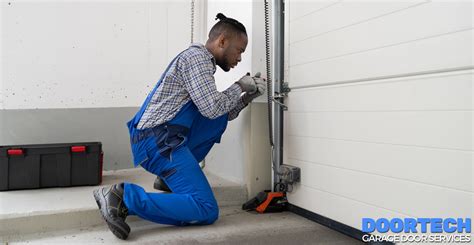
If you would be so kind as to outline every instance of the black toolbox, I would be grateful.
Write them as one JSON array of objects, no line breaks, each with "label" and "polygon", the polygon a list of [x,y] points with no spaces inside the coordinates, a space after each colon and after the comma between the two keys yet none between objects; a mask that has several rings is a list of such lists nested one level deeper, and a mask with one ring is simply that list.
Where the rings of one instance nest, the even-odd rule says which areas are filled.
[{"label": "black toolbox", "polygon": [[102,145],[100,142],[89,142],[85,143],[44,144],[40,145],[22,145],[0,146],[0,191],[9,190],[27,189],[51,187],[62,187],[92,185],[99,185],[102,181],[103,158]]}]

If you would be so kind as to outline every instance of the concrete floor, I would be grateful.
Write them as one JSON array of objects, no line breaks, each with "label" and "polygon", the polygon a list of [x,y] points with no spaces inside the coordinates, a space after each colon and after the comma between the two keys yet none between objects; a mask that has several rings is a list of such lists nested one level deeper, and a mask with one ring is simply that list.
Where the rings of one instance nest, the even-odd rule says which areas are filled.
[{"label": "concrete floor", "polygon": [[[98,212],[97,205],[91,192],[99,186],[83,186],[81,187],[56,188],[10,191],[0,192],[0,241],[30,233],[95,226],[101,223],[102,219]],[[223,179],[210,173],[206,173],[208,180],[212,187],[216,198],[220,207],[243,204],[247,199],[247,194],[245,186]],[[145,190],[153,192],[160,192],[153,189],[153,184],[156,177],[140,168],[132,169],[104,172],[103,181],[102,185],[105,186],[125,181],[138,184],[145,188]]]},{"label": "concrete floor", "polygon": [[[99,188],[98,186],[83,186],[79,187],[53,188],[7,191],[0,192],[0,220],[4,218],[33,215],[39,213],[45,214],[63,212],[68,212],[91,208],[96,209],[97,207],[92,195],[93,190]],[[108,186],[116,183],[125,182],[135,183],[141,185],[146,191],[159,192],[153,189],[153,184],[156,176],[147,172],[141,168],[129,169],[113,171],[105,171],[103,177],[103,182],[100,186]],[[241,186],[234,182],[228,181],[210,173],[205,174],[214,191],[220,205],[228,205],[227,200],[235,201],[233,200],[241,201],[246,199],[246,194],[244,186]],[[220,191],[233,190],[232,196],[222,196]],[[235,199],[235,194],[239,195],[239,199]],[[239,192],[236,190],[244,190]]]},{"label": "concrete floor", "polygon": [[56,232],[35,233],[8,241],[8,244],[120,244],[124,243],[143,244],[240,244],[339,244],[363,244],[356,240],[290,212],[267,214],[258,214],[254,212],[246,212],[235,206],[221,208],[220,219],[212,225],[204,226],[177,227],[160,225],[137,219],[129,223],[132,229],[128,240],[124,241],[118,239],[110,232],[105,224],[92,227],[67,230]]},{"label": "concrete floor", "polygon": [[[254,212],[245,212],[241,210],[241,206],[247,199],[247,192],[245,187],[211,174],[205,173],[212,187],[220,208],[220,218],[215,224],[208,226],[176,227],[167,226],[151,223],[134,216],[128,217],[127,221],[133,230],[125,243],[142,244],[319,244],[356,244],[360,242],[295,214],[289,212],[269,214],[258,214]],[[0,243],[19,244],[114,244],[125,242],[118,239],[109,231],[100,214],[92,195],[92,190],[98,186],[85,186],[87,187],[56,188],[0,192]],[[124,181],[140,184],[148,191],[156,191],[152,188],[155,177],[142,169],[133,169],[105,172],[103,186]]]}]

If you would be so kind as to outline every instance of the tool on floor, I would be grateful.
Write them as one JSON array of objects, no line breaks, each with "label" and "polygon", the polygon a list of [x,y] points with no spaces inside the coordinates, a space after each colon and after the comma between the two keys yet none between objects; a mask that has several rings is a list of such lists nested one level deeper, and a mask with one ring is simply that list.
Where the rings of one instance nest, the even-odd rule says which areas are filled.
[{"label": "tool on floor", "polygon": [[242,205],[242,209],[247,211],[251,211],[255,210],[259,213],[263,213],[280,212],[287,210],[288,204],[286,197],[286,193],[282,192],[271,192],[268,190],[257,193],[257,196],[253,198],[244,204]]},{"label": "tool on floor", "polygon": [[286,197],[286,192],[291,192],[293,189],[293,184],[300,181],[300,168],[295,167],[288,165],[280,165],[280,174],[279,182],[275,184],[274,190],[276,190],[274,193],[268,190],[258,193],[257,196],[242,205],[242,210],[252,211],[254,210],[260,213],[281,212],[287,210],[288,206],[288,201]]}]

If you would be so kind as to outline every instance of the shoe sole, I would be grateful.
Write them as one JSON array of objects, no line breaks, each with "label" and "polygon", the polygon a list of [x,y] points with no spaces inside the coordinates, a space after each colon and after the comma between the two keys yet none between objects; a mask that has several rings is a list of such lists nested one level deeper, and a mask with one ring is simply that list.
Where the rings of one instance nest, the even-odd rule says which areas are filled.
[{"label": "shoe sole", "polygon": [[130,228],[124,221],[125,227],[125,228],[115,224],[118,221],[115,221],[111,220],[109,216],[105,213],[103,213],[107,211],[103,209],[102,208],[103,204],[105,207],[106,203],[105,197],[101,194],[99,192],[100,189],[93,191],[93,194],[100,211],[101,215],[106,222],[109,228],[114,235],[120,239],[125,240],[126,240],[130,232]]}]

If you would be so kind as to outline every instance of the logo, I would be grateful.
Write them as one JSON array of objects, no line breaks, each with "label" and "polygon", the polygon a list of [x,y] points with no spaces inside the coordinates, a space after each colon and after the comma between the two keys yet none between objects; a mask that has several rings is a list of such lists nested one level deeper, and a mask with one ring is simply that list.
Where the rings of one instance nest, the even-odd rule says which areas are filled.
[{"label": "logo", "polygon": [[[471,219],[469,218],[413,218],[392,218],[394,219],[380,218],[375,220],[371,218],[362,218],[362,232],[369,233],[377,232],[383,235],[368,234],[363,236],[363,242],[382,242],[386,241],[391,242],[413,242],[422,243],[427,242],[434,243],[438,242],[443,243],[469,243],[471,239],[470,235],[471,231]],[[383,234],[389,232],[396,235]]]}]

